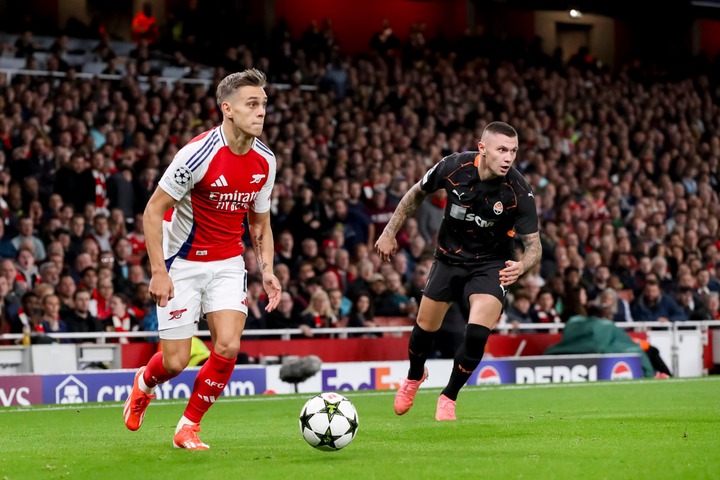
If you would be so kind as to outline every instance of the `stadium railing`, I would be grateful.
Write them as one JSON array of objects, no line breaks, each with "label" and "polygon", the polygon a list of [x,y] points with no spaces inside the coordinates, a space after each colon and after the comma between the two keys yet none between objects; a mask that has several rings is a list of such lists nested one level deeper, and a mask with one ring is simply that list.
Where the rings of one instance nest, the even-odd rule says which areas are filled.
[{"label": "stadium railing", "polygon": [[[68,74],[64,72],[41,70],[33,70],[9,68],[0,68],[0,74],[7,75],[7,83],[11,84],[13,76],[17,75],[21,75],[42,77],[67,78]],[[204,88],[209,88],[213,83],[213,79],[202,78],[168,77],[158,76],[158,80],[166,85],[171,86],[177,83],[192,85],[203,85]],[[73,78],[89,79],[98,78],[102,80],[119,81],[125,77],[124,75],[81,72],[74,72],[72,75]],[[269,85],[278,90],[286,90],[294,87],[293,85],[282,83],[272,83]],[[149,87],[149,76],[145,76],[137,75],[137,79],[141,86]],[[298,88],[303,91],[316,91],[318,86],[312,85],[299,85]]]},{"label": "stadium railing", "polygon": [[[615,323],[619,327],[633,332],[649,334],[658,344],[658,348],[666,354],[672,371],[680,371],[681,356],[690,354],[701,359],[706,355],[712,355],[712,363],[720,363],[720,320],[707,320],[706,321],[662,322],[635,322]],[[398,337],[409,334],[412,330],[412,325],[396,326],[325,328],[316,328],[312,330],[315,338],[346,339],[352,337],[370,334]],[[130,332],[49,333],[45,335],[59,341],[66,340],[85,340],[99,344],[110,345],[113,341],[121,338],[134,339],[142,341],[157,341],[157,332],[136,331]],[[496,329],[501,335],[529,333],[553,333],[564,328],[564,324],[529,323],[516,326],[505,324],[498,325]],[[243,332],[243,338],[250,340],[257,338],[290,341],[291,337],[304,338],[300,329],[248,329]],[[12,343],[21,343],[23,334],[2,334],[0,340]],[[210,333],[207,329],[195,332],[199,338],[210,338]],[[514,356],[522,356],[523,343],[521,343]],[[714,329],[714,335],[709,331]]]}]

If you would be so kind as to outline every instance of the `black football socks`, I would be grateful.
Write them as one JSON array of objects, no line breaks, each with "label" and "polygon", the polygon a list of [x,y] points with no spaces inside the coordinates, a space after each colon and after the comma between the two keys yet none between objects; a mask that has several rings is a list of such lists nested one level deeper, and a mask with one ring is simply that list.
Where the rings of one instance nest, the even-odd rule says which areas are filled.
[{"label": "black football socks", "polygon": [[460,390],[465,384],[482,359],[487,341],[492,330],[482,325],[474,324],[468,324],[464,341],[458,350],[456,354],[450,379],[442,394],[452,400],[456,400]]},{"label": "black football socks", "polygon": [[413,329],[410,336],[408,348],[409,353],[410,365],[407,378],[410,380],[420,380],[424,373],[424,365],[432,349],[435,332],[430,332],[423,330],[420,326],[416,324]]}]

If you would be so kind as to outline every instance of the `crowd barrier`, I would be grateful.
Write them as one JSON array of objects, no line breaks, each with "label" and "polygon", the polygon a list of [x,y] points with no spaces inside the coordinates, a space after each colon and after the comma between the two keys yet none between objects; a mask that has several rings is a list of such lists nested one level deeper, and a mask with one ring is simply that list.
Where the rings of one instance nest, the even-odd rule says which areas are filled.
[{"label": "crowd barrier", "polygon": [[[582,382],[636,379],[643,377],[639,355],[606,355],[566,355],[483,360],[468,381],[468,385],[528,384]],[[135,370],[108,370],[79,372],[60,374],[0,375],[0,406],[26,406],[42,404],[78,404],[92,402],[124,402],[132,388]],[[397,388],[407,372],[407,361],[324,363],[319,372],[297,386],[297,393],[314,393],[324,391],[388,390]],[[222,396],[240,396],[276,393],[295,393],[295,386],[280,380],[279,365],[237,366],[223,392]],[[179,376],[159,386],[154,393],[158,399],[189,398],[198,367],[185,369]],[[428,360],[429,377],[420,388],[435,388],[444,387],[453,366],[452,360]]]},{"label": "crowd barrier", "polygon": [[[314,329],[315,338],[291,338],[300,334],[299,329],[261,330],[248,330],[244,332],[240,350],[257,363],[271,364],[288,355],[317,355],[325,362],[402,361],[407,360],[407,337],[412,328],[410,319],[393,317],[377,319],[383,326],[368,328],[338,328]],[[145,364],[157,350],[157,337],[144,332],[129,332],[119,333],[102,332],[78,334],[49,334],[60,341],[72,339],[100,340],[107,343],[61,343],[29,346],[9,345],[0,347],[0,374],[34,373],[56,373],[81,370],[85,367],[100,363],[109,368],[137,368]],[[647,340],[659,350],[661,356],[676,376],[689,377],[704,375],[720,362],[720,321],[690,321],[671,323],[647,322],[617,323],[619,327],[625,328],[630,336]],[[498,333],[491,336],[486,347],[486,358],[524,357],[542,355],[548,347],[560,341],[561,333],[551,333],[562,329],[564,324],[524,324],[517,329],[501,324],[496,329]],[[18,334],[0,335],[0,342],[19,342],[23,336]],[[114,343],[124,336],[134,341],[125,344]],[[202,338],[209,338],[209,331],[202,331],[197,334]],[[378,337],[367,338],[368,333]]]}]

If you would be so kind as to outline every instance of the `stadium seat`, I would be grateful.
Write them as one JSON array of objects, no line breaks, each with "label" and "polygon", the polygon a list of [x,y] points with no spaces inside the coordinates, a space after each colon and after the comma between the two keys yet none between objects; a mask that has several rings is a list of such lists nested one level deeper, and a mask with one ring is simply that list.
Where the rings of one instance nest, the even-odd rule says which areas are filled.
[{"label": "stadium seat", "polygon": [[97,74],[101,74],[107,66],[106,62],[90,62],[83,64],[82,69],[83,73]]},{"label": "stadium seat", "polygon": [[161,71],[161,76],[169,78],[182,78],[190,72],[190,67],[164,67]]},{"label": "stadium seat", "polygon": [[26,63],[26,59],[22,58],[8,57],[0,57],[0,69],[11,69],[13,70],[24,69]]},{"label": "stadium seat", "polygon": [[57,37],[53,36],[33,36],[33,42],[38,50],[49,50],[50,48],[57,39]]},{"label": "stadium seat", "polygon": [[62,57],[70,66],[76,67],[83,65],[86,61],[86,55],[82,54],[83,55],[75,54],[67,54]]},{"label": "stadium seat", "polygon": [[135,46],[132,42],[118,41],[111,41],[110,46],[117,56],[128,56]]}]

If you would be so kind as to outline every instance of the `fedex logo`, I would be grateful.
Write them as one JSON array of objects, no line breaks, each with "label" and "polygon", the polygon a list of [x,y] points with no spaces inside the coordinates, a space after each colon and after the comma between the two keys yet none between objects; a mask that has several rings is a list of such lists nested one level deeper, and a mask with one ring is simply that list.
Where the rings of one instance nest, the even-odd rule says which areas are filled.
[{"label": "fedex logo", "polygon": [[389,367],[376,367],[374,368],[369,368],[369,377],[366,382],[343,383],[338,377],[338,373],[337,369],[323,369],[322,374],[322,391],[362,390],[385,390],[398,388],[399,384],[385,379],[391,374]]}]

